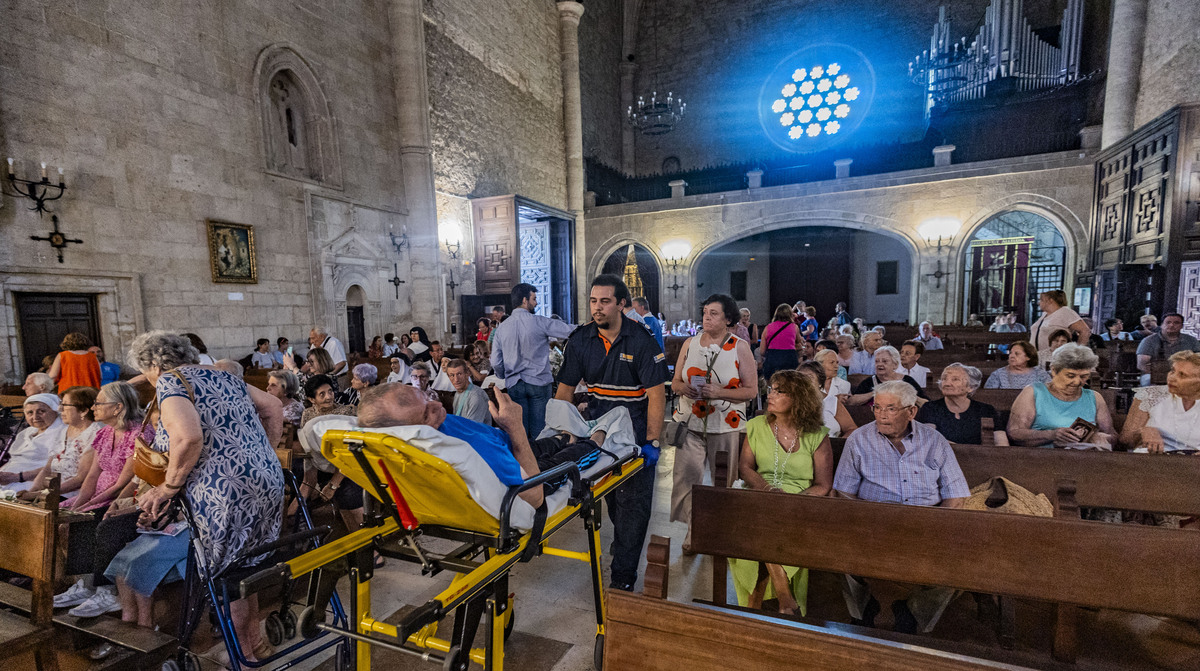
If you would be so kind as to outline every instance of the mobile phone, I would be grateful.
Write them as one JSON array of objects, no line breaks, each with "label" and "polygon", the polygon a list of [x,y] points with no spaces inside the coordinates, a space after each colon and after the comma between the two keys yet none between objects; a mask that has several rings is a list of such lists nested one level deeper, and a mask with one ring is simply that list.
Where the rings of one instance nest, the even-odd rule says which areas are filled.
[{"label": "mobile phone", "polygon": [[497,388],[495,385],[488,387],[484,390],[488,397],[490,402],[494,404],[499,405],[496,394],[497,394]]},{"label": "mobile phone", "polygon": [[286,351],[288,355],[292,355],[293,353],[293,346],[289,346]]}]

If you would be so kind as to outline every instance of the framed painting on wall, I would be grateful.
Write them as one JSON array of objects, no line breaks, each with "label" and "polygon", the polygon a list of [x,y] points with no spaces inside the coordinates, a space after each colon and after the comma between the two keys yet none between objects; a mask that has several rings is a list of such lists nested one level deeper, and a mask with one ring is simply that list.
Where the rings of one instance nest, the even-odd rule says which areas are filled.
[{"label": "framed painting on wall", "polygon": [[256,253],[253,226],[206,219],[212,278],[213,283],[257,283]]}]

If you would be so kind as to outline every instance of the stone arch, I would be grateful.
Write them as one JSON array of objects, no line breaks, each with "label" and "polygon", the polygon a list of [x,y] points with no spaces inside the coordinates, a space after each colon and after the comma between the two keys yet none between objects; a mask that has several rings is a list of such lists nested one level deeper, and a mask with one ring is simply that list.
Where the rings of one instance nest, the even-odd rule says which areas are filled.
[{"label": "stone arch", "polygon": [[1049,221],[1063,237],[1065,247],[1063,277],[1063,288],[1069,297],[1073,294],[1075,275],[1081,254],[1085,254],[1089,244],[1089,237],[1084,223],[1073,211],[1058,201],[1042,195],[1030,193],[1016,193],[996,200],[980,210],[963,224],[955,240],[956,250],[952,258],[951,276],[955,298],[954,311],[960,319],[965,319],[965,306],[964,269],[966,265],[970,242],[980,228],[997,216],[1008,212],[1021,211],[1037,215]]},{"label": "stone arch", "polygon": [[334,121],[327,98],[313,67],[289,45],[276,44],[267,47],[259,55],[254,71],[256,98],[261,120],[262,148],[265,170],[271,174],[320,184],[340,189],[342,184]]},{"label": "stone arch", "polygon": [[686,265],[694,272],[707,254],[723,246],[755,235],[793,228],[812,227],[829,227],[850,229],[881,235],[899,242],[910,258],[908,320],[914,322],[922,290],[921,278],[924,244],[916,239],[897,220],[863,213],[832,210],[813,210],[775,214],[759,218],[739,227],[735,234],[725,238],[707,240],[692,250]]}]

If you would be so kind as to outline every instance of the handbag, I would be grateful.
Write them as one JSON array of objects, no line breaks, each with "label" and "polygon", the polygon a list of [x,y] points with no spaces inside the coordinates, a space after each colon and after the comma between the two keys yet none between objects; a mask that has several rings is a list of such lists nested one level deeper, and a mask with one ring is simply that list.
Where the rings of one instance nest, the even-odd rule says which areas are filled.
[{"label": "handbag", "polygon": [[[142,437],[145,427],[158,405],[157,396],[147,411],[145,419],[135,439],[134,462],[134,475],[152,487],[159,487],[165,482],[167,469],[169,464],[169,453],[153,450]],[[168,374],[176,375],[184,385],[193,404],[195,403],[194,391],[191,385],[181,373],[173,370]]]}]

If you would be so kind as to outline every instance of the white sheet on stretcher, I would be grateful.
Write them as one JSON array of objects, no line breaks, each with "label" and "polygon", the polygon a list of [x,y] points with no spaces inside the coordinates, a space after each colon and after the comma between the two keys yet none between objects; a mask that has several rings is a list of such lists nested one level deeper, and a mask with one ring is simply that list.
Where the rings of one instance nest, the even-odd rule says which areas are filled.
[{"label": "white sheet on stretcher", "polygon": [[[484,459],[466,442],[446,435],[426,425],[372,428],[367,431],[395,436],[451,465],[464,481],[472,498],[488,513],[498,518],[507,489]],[[634,442],[632,424],[626,409],[616,408],[595,421],[585,421],[572,404],[552,399],[547,405],[547,426],[541,437],[564,431],[586,438],[597,430],[605,430],[608,436],[602,447],[620,458],[639,449]],[[358,430],[356,417],[332,415],[315,418],[303,427],[299,433],[300,442],[319,468],[332,471],[333,467],[320,453],[321,437],[329,430]],[[532,528],[535,509],[519,497],[512,505],[509,524],[523,531]],[[552,515],[564,507],[569,496],[569,487],[562,487],[546,498],[548,513]],[[604,455],[582,474],[585,479],[614,463],[613,456]]]}]

